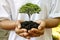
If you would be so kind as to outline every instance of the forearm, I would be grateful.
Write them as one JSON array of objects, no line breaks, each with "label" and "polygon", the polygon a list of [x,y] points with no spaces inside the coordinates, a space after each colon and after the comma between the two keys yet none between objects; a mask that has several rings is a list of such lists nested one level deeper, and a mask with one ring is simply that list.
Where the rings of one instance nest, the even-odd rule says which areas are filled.
[{"label": "forearm", "polygon": [[49,18],[51,19],[47,19],[45,20],[46,24],[46,28],[52,28],[57,26],[60,22],[60,18],[53,18],[55,19]]},{"label": "forearm", "polygon": [[6,20],[4,20],[0,22],[0,28],[7,30],[14,30],[17,25],[18,24],[14,21]]}]

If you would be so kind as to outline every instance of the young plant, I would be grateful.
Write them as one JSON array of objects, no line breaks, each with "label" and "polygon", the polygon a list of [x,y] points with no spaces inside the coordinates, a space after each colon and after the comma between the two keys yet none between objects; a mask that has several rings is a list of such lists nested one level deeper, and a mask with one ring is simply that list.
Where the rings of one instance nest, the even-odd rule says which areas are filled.
[{"label": "young plant", "polygon": [[27,13],[29,16],[30,19],[30,15],[31,15],[35,13],[39,13],[41,10],[41,9],[38,5],[30,3],[28,3],[24,5],[19,9],[19,13]]},{"label": "young plant", "polygon": [[[41,10],[41,9],[38,5],[30,3],[28,3],[24,5],[19,9],[19,13],[27,13],[29,17],[29,20],[30,20],[30,16],[35,13],[39,13]],[[38,25],[40,25],[35,22],[31,21],[24,21],[26,22],[22,22],[22,24],[21,22],[22,28],[27,28],[25,29],[30,30],[32,28],[37,28]]]}]

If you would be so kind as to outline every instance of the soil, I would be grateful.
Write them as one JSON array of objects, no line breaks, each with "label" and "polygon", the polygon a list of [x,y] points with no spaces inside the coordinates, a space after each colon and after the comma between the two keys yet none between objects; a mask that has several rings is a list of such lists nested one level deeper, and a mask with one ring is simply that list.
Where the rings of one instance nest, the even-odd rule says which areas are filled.
[{"label": "soil", "polygon": [[38,28],[39,24],[35,22],[31,21],[25,21],[21,23],[21,27],[22,26],[21,28],[25,28],[25,29],[30,30],[32,28]]}]

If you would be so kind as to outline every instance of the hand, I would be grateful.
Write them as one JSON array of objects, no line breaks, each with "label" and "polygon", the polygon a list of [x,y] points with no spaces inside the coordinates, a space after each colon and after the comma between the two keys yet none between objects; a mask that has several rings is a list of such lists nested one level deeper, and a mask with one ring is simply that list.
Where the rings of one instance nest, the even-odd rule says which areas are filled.
[{"label": "hand", "polygon": [[40,24],[38,27],[38,29],[34,28],[33,28],[30,30],[28,30],[29,35],[32,37],[38,37],[44,34],[44,31],[46,23],[45,22],[41,20],[37,20],[36,23]]},{"label": "hand", "polygon": [[19,26],[15,28],[16,35],[17,33],[18,35],[28,39],[30,38],[29,33],[28,34],[27,29],[21,28],[21,23],[23,22],[25,22],[20,20],[20,22],[19,20],[20,24],[17,25]]}]

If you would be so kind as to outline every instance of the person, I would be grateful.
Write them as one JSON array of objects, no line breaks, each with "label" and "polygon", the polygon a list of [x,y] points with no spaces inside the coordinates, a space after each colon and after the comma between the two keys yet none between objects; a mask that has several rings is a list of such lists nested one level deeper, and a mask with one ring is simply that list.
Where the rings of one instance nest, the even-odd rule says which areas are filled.
[{"label": "person", "polygon": [[[9,39],[8,40],[25,40],[25,38],[32,37],[31,40],[52,40],[52,34],[51,34],[51,29],[50,28],[56,27],[59,23],[60,22],[60,15],[59,14],[60,14],[60,11],[59,10],[60,10],[60,4],[59,4],[60,0],[38,0],[36,1],[36,0],[34,0],[32,1],[32,0],[28,0],[28,1],[27,0],[24,0],[22,1],[22,0],[18,0],[16,1],[16,0],[5,0],[2,3],[0,3],[2,5],[0,6],[0,13],[1,15],[0,15],[0,18],[3,18],[3,19],[12,19],[12,20],[6,20],[5,21],[4,20],[3,21],[1,19],[0,26],[2,29],[9,28],[7,29],[8,31],[9,29],[12,30],[13,29],[14,30],[15,29],[16,33],[13,31],[10,32]],[[17,17],[18,9],[24,4],[28,2],[34,3],[40,6],[42,10],[41,11],[40,14],[34,14],[31,16],[31,20],[32,20],[38,23],[38,24],[41,24],[39,25],[38,29],[33,28],[32,29],[28,31],[28,33],[26,32],[27,30],[26,29],[20,29],[21,26],[19,26],[20,25],[21,21],[16,21],[17,19],[16,17]],[[24,17],[24,15],[25,15],[25,17],[27,17],[27,18],[24,19],[28,21],[29,18],[28,18],[28,16],[26,16],[26,14],[23,14],[23,17]],[[9,16],[8,13],[11,13],[12,15],[11,15],[12,17]],[[22,16],[20,15],[18,19],[20,18],[21,19]],[[12,20],[15,20],[15,21],[12,21]],[[22,37],[25,37],[25,38],[22,38]],[[15,34],[17,33],[18,35]],[[4,9],[3,11],[2,9]],[[10,29],[10,27],[12,28]],[[4,16],[5,13],[5,16]],[[38,20],[36,21],[36,20]],[[7,24],[9,24],[7,25]],[[16,26],[16,25],[18,25]],[[7,26],[5,27],[5,26]],[[19,35],[21,35],[19,36]],[[21,36],[23,36],[21,37]],[[2,8],[3,7],[3,8]],[[5,8],[5,9],[4,8]],[[16,17],[15,16],[16,16]],[[19,25],[18,24],[19,24]],[[30,34],[30,35],[29,35]],[[28,36],[27,36],[28,35]]]}]

